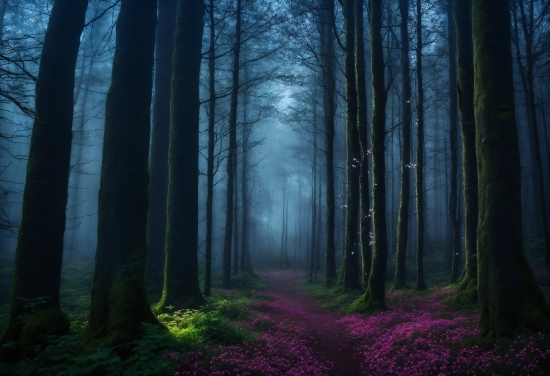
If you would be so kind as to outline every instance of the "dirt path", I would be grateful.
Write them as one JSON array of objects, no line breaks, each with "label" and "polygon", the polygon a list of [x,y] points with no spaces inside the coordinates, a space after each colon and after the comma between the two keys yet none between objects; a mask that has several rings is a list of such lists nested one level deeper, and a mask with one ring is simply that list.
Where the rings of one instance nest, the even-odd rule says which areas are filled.
[{"label": "dirt path", "polygon": [[360,375],[359,360],[354,354],[353,344],[349,342],[346,326],[337,322],[339,316],[315,304],[311,297],[297,290],[296,285],[305,280],[305,273],[294,273],[290,271],[270,271],[259,274],[267,280],[267,288],[261,293],[276,297],[279,308],[277,312],[271,312],[282,316],[303,327],[313,339],[311,346],[320,359],[328,360],[334,366],[329,374],[347,376]]}]

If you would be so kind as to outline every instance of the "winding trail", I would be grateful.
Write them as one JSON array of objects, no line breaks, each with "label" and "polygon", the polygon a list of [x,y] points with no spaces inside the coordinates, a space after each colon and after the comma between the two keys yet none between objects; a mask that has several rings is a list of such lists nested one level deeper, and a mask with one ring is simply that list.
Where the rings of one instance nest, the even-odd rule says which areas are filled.
[{"label": "winding trail", "polygon": [[304,328],[313,339],[310,345],[320,360],[329,361],[333,366],[329,375],[353,376],[361,374],[359,366],[360,362],[349,339],[348,330],[344,324],[338,322],[339,315],[328,311],[313,302],[313,298],[297,290],[297,285],[306,279],[306,274],[301,272],[284,271],[271,271],[258,273],[267,281],[267,288],[260,293],[274,297],[278,305],[277,312],[271,311],[272,314],[280,314],[282,319],[287,319]]}]

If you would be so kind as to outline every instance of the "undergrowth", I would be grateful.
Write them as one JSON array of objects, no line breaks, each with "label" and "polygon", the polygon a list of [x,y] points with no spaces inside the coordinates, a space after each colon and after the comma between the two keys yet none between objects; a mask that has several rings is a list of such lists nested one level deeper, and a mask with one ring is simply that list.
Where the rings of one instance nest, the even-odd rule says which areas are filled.
[{"label": "undergrowth", "polygon": [[[45,343],[31,349],[29,357],[16,363],[0,362],[0,375],[53,375],[173,375],[176,365],[167,355],[173,353],[183,354],[204,350],[207,346],[218,345],[235,345],[250,341],[252,337],[250,332],[245,331],[242,324],[251,317],[251,300],[255,290],[263,288],[262,281],[241,274],[235,277],[235,284],[242,288],[228,291],[215,291],[212,297],[208,298],[205,306],[198,310],[179,310],[157,315],[158,319],[168,330],[153,324],[142,324],[141,335],[132,342],[120,346],[95,349],[87,347],[81,342],[79,335],[87,320],[90,301],[89,297],[93,272],[90,264],[81,262],[72,262],[64,265],[61,292],[62,307],[72,322],[70,334],[58,337],[50,336]],[[0,306],[0,317],[3,328],[7,319],[8,305]],[[11,342],[3,346],[12,347],[16,344]]]}]

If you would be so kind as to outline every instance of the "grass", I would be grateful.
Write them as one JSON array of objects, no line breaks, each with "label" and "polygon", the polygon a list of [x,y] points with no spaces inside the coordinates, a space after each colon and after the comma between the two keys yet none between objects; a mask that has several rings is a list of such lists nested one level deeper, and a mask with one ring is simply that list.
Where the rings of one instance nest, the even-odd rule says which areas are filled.
[{"label": "grass", "polygon": [[[253,278],[243,273],[231,278],[236,288],[232,290],[213,290],[213,296],[207,299],[207,304],[199,310],[175,311],[158,315],[159,319],[168,330],[144,323],[139,338],[122,346],[96,349],[89,349],[81,343],[79,335],[87,320],[89,307],[93,272],[93,262],[88,263],[75,261],[64,264],[60,294],[62,308],[71,320],[71,330],[69,335],[49,338],[46,343],[33,349],[33,356],[17,363],[0,362],[0,375],[156,375],[172,375],[176,366],[174,359],[169,359],[168,354],[182,354],[200,350],[213,345],[225,346],[246,343],[252,340],[252,330],[244,330],[244,325],[250,318],[252,314],[250,307],[256,298],[255,291],[262,289],[266,285],[258,278]],[[0,323],[2,330],[7,321],[9,304],[0,306]],[[264,295],[259,295],[259,300],[270,299]],[[7,347],[15,345],[8,342]]]}]

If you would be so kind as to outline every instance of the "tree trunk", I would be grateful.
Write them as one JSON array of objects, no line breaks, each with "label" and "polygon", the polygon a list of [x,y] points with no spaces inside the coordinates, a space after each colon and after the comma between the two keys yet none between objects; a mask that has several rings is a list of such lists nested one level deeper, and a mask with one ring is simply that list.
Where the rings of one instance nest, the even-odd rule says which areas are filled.
[{"label": "tree trunk", "polygon": [[386,216],[385,157],[385,133],[386,101],[387,97],[384,74],[385,68],[382,39],[382,0],[370,0],[370,7],[371,61],[373,105],[372,110],[372,126],[371,130],[372,144],[373,196],[373,227],[374,245],[372,267],[366,292],[363,299],[366,304],[365,310],[376,310],[385,309],[385,281],[387,265],[387,239]]},{"label": "tree trunk", "polygon": [[396,270],[394,280],[393,289],[400,289],[408,287],[406,283],[406,253],[408,238],[410,187],[411,149],[411,95],[410,70],[409,45],[408,20],[409,14],[409,0],[400,0],[399,4],[401,19],[400,31],[401,45],[402,85],[402,98],[403,102],[402,107],[402,129],[403,139],[402,143],[401,164],[400,170],[401,174],[401,181],[398,222],[397,229]]},{"label": "tree trunk", "polygon": [[216,91],[215,84],[215,36],[214,0],[210,0],[209,7],[209,19],[210,23],[209,27],[210,33],[209,58],[209,103],[208,126],[207,174],[207,190],[206,213],[206,231],[205,268],[205,282],[204,295],[208,297],[211,293],[212,246],[213,212],[214,163],[214,148],[215,126]]},{"label": "tree trunk", "polygon": [[326,7],[323,11],[322,31],[323,63],[323,81],[324,93],[323,97],[324,105],[324,120],[326,143],[326,185],[327,183],[326,198],[327,211],[326,218],[326,240],[325,265],[326,271],[325,280],[325,284],[329,285],[336,279],[335,240],[335,204],[334,181],[334,143],[335,111],[335,85],[334,62],[334,37],[332,33],[331,23],[331,16],[334,12],[334,0],[324,0]]},{"label": "tree trunk", "polygon": [[23,198],[22,218],[15,255],[14,281],[8,323],[0,339],[1,344],[15,340],[18,348],[27,348],[46,340],[48,335],[66,334],[71,323],[60,307],[59,296],[69,173],[73,116],[75,71],[79,46],[88,0],[57,0],[54,4],[44,39],[36,87],[35,111]]},{"label": "tree trunk", "polygon": [[367,131],[367,107],[365,63],[364,48],[364,37],[363,1],[355,1],[355,68],[357,92],[357,123],[360,145],[361,158],[360,167],[360,243],[362,262],[362,275],[361,282],[363,286],[367,286],[371,267],[372,257],[370,246],[371,240],[370,233],[371,221],[369,184],[368,161],[370,152],[368,144]]},{"label": "tree trunk", "polygon": [[318,248],[316,231],[317,227],[317,222],[316,224],[317,216],[317,142],[316,121],[316,106],[314,106],[314,118],[313,123],[314,127],[313,136],[313,154],[312,177],[312,209],[311,232],[311,241],[309,272],[309,282],[313,284],[313,280],[315,268],[315,258],[316,248]]},{"label": "tree trunk", "polygon": [[106,102],[105,128],[99,197],[98,220],[98,239],[92,288],[89,320],[83,334],[87,341],[98,342],[111,346],[130,341],[137,335],[142,322],[159,323],[150,308],[145,287],[145,275],[147,248],[148,161],[150,134],[150,111],[152,88],[156,18],[156,1],[152,0],[137,3],[133,1],[122,0],[117,22],[115,55],[113,62],[112,79]]},{"label": "tree trunk", "polygon": [[534,331],[550,332],[550,309],[526,259],[523,249],[521,214],[521,172],[518,137],[515,113],[512,59],[510,48],[510,5],[508,0],[474,0],[472,11],[473,18],[474,66],[476,137],[476,146],[478,161],[479,222],[477,235],[478,257],[478,268],[479,326],[482,335],[489,338],[512,337],[526,327]]},{"label": "tree trunk", "polygon": [[199,159],[199,113],[200,109],[199,92],[200,68],[202,53],[202,39],[205,7],[202,1],[195,0],[191,1],[178,1],[176,29],[174,36],[174,52],[172,64],[171,116],[169,154],[169,177],[167,211],[166,247],[164,275],[164,285],[161,299],[156,307],[159,311],[171,306],[177,309],[197,308],[205,302],[200,290],[198,266],[198,219]]},{"label": "tree trunk", "polygon": [[[237,0],[235,35],[236,35],[236,41],[233,50],[233,61],[232,84],[231,100],[229,122],[229,147],[227,161],[227,180],[226,203],[226,219],[223,256],[223,280],[222,285],[225,289],[230,287],[231,266],[231,250],[233,230],[233,216],[234,204],[233,200],[234,190],[234,181],[235,163],[237,148],[236,142],[238,95],[239,87],[240,54],[241,42],[241,9],[242,0]],[[234,252],[238,252],[235,248]]]},{"label": "tree trunk", "polygon": [[151,137],[151,148],[149,170],[149,200],[147,238],[148,246],[147,269],[147,282],[154,292],[162,290],[167,216],[168,170],[168,158],[170,115],[170,104],[172,69],[172,56],[174,48],[173,38],[176,25],[177,0],[158,0],[158,21],[155,45],[155,94],[153,102],[153,125]]},{"label": "tree trunk", "polygon": [[477,247],[478,203],[478,193],[477,162],[475,146],[474,88],[473,45],[472,35],[471,0],[455,0],[454,7],[454,15],[456,30],[456,40],[458,75],[457,80],[457,90],[461,119],[462,146],[463,150],[462,156],[464,207],[465,212],[464,239],[466,255],[465,266],[461,281],[457,289],[456,299],[465,303],[477,303]]},{"label": "tree trunk", "polygon": [[360,151],[359,134],[357,126],[357,96],[355,70],[355,31],[354,0],[345,0],[343,7],[344,15],[345,42],[344,61],[344,71],[346,90],[346,176],[347,183],[346,194],[345,240],[343,280],[344,288],[355,289],[361,289],[361,284],[359,278],[358,262],[359,258],[356,247],[359,240],[358,233],[359,198],[359,180],[361,155]]},{"label": "tree trunk", "polygon": [[452,261],[450,282],[455,283],[458,279],[460,270],[460,264],[462,257],[461,230],[458,207],[459,198],[458,187],[458,139],[457,96],[454,90],[457,84],[456,45],[456,32],[452,12],[453,6],[453,2],[459,0],[448,0],[447,7],[449,62],[450,105],[450,111],[449,115],[450,125],[449,131],[450,135],[451,167],[450,198],[450,214],[453,230]]},{"label": "tree trunk", "polygon": [[421,0],[416,0],[417,20],[417,44],[416,49],[417,65],[416,69],[417,77],[418,94],[417,113],[417,134],[416,193],[417,227],[417,243],[416,252],[417,274],[417,290],[423,290],[427,288],[424,279],[424,266],[423,262],[424,254],[424,237],[425,231],[424,214],[424,178],[423,174],[424,166],[424,98],[423,86],[422,57],[422,17]]}]

